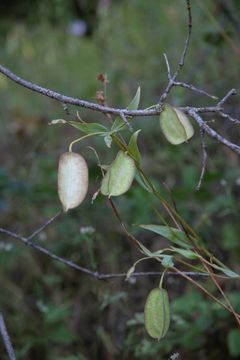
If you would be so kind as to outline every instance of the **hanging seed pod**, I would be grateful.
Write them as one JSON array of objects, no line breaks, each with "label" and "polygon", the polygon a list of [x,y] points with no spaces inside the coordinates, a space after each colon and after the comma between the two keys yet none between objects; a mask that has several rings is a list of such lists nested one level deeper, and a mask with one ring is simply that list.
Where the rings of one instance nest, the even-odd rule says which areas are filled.
[{"label": "hanging seed pod", "polygon": [[170,322],[170,308],[169,303],[168,294],[166,290],[162,288],[155,288],[151,290],[147,298],[144,311],[144,315],[146,331],[151,337],[159,340],[165,336],[168,330]]},{"label": "hanging seed pod", "polygon": [[165,104],[164,109],[160,115],[160,125],[163,132],[166,138],[171,144],[176,145],[183,143],[190,139],[194,134],[194,130],[188,118],[184,112],[167,104]]},{"label": "hanging seed pod", "polygon": [[135,175],[136,167],[134,160],[124,152],[120,150],[117,155],[115,159],[110,166],[105,175],[102,181],[101,188],[101,194],[108,196],[118,196],[123,194],[128,191],[133,181]]},{"label": "hanging seed pod", "polygon": [[63,206],[63,210],[66,212],[70,209],[74,208],[81,204],[85,197],[87,193],[88,187],[88,167],[86,162],[84,158],[79,154],[72,152],[66,152],[60,156],[58,168],[58,192],[60,200]]}]

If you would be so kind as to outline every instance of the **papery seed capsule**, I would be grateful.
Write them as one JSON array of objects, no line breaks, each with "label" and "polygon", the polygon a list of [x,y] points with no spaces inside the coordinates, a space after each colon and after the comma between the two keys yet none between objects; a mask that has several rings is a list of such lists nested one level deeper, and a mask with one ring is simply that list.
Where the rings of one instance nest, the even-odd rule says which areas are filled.
[{"label": "papery seed capsule", "polygon": [[123,194],[128,191],[133,181],[135,174],[136,170],[136,166],[134,160],[124,152],[120,150],[117,155],[115,159],[110,166],[105,175],[102,181],[101,188],[101,194],[108,196],[118,196]]},{"label": "papery seed capsule", "polygon": [[159,340],[165,336],[168,330],[170,322],[170,308],[169,303],[168,294],[166,290],[162,288],[155,288],[149,292],[146,302],[144,312],[145,325],[147,332],[151,337]]},{"label": "papery seed capsule", "polygon": [[185,142],[191,138],[194,134],[194,130],[188,118],[184,112],[167,104],[165,104],[163,110],[160,115],[160,125],[163,132],[167,140],[172,144],[177,145]]},{"label": "papery seed capsule", "polygon": [[88,187],[88,167],[86,162],[84,158],[79,154],[72,152],[66,152],[60,156],[58,168],[58,192],[60,200],[63,206],[63,210],[66,212],[70,209],[74,208],[81,204],[85,197],[87,193]]}]

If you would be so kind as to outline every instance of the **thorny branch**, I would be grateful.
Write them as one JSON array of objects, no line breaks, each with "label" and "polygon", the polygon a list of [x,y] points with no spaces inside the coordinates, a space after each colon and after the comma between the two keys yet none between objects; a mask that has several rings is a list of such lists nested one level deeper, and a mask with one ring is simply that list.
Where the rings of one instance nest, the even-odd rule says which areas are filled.
[{"label": "thorny branch", "polygon": [[16,360],[16,358],[14,350],[9,336],[2,312],[0,312],[0,334],[3,340],[4,345],[9,358],[9,360]]}]

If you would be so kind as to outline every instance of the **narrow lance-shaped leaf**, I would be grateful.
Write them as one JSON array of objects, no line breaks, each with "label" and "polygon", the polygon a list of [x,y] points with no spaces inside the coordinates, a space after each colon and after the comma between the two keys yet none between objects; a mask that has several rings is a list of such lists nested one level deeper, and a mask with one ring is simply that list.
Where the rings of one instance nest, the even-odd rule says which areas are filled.
[{"label": "narrow lance-shaped leaf", "polygon": [[138,226],[140,227],[153,232],[164,237],[174,243],[185,248],[191,248],[191,246],[188,241],[188,239],[185,233],[175,228],[166,226],[149,224],[142,224]]},{"label": "narrow lance-shaped leaf", "polygon": [[177,253],[188,259],[197,259],[199,257],[198,254],[197,254],[191,250],[182,249],[173,247],[170,248],[172,249]]},{"label": "narrow lance-shaped leaf", "polygon": [[[139,86],[134,97],[130,103],[127,107],[128,110],[137,110],[139,105],[141,92],[141,88]],[[119,116],[117,116],[112,126],[111,130],[112,132],[116,132],[124,129],[126,125],[122,118]]]},{"label": "narrow lance-shaped leaf", "polygon": [[139,86],[134,97],[129,105],[128,105],[127,109],[130,110],[137,110],[139,106],[141,93],[141,89],[140,86]]},{"label": "narrow lance-shaped leaf", "polygon": [[74,127],[83,132],[87,134],[98,133],[104,133],[108,132],[108,130],[104,125],[97,123],[83,123],[72,121],[70,121],[69,124]]},{"label": "narrow lance-shaped leaf", "polygon": [[142,129],[138,130],[131,136],[128,146],[128,152],[135,160],[139,165],[141,162],[141,156],[137,143],[138,136],[141,130]]}]

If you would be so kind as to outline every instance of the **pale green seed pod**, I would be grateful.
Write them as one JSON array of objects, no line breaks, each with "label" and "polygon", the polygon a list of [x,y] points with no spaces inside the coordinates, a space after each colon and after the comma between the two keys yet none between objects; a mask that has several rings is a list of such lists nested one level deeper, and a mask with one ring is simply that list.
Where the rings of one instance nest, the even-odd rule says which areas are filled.
[{"label": "pale green seed pod", "polygon": [[75,208],[81,204],[85,197],[87,193],[88,187],[88,167],[86,162],[84,158],[79,154],[72,152],[66,152],[60,156],[58,168],[58,192],[61,203],[62,203],[64,212],[66,212],[70,209]]},{"label": "pale green seed pod", "polygon": [[159,340],[165,336],[168,330],[170,323],[170,308],[169,303],[168,294],[166,290],[162,288],[155,288],[151,290],[147,298],[144,311],[145,327],[148,334],[153,338]]},{"label": "pale green seed pod", "polygon": [[194,130],[188,118],[184,112],[165,103],[163,110],[160,115],[160,125],[163,132],[166,138],[171,144],[176,145],[183,143],[189,140],[194,134]]},{"label": "pale green seed pod", "polygon": [[105,175],[102,181],[101,188],[101,193],[109,197],[114,196],[118,196],[123,194],[128,191],[133,181],[135,175],[136,169],[135,161],[129,156],[124,152],[120,150],[117,155],[115,159],[110,166]]}]

